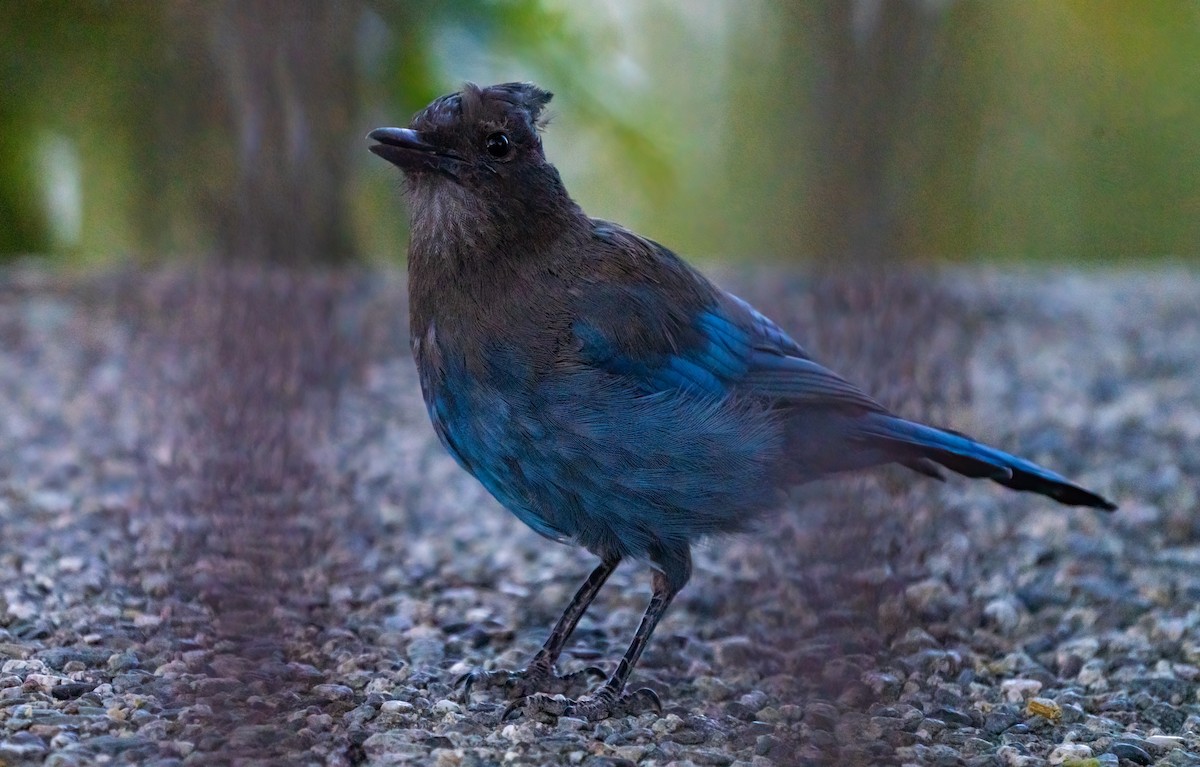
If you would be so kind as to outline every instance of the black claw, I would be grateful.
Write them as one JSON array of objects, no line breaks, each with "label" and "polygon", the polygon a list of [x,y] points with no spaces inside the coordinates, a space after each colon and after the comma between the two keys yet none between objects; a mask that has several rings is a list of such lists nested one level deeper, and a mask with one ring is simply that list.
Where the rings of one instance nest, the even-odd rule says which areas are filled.
[{"label": "black claw", "polygon": [[469,703],[470,699],[471,690],[477,678],[476,672],[472,671],[461,676],[455,681],[454,686],[455,690],[461,687],[461,695],[464,702]]},{"label": "black claw", "polygon": [[657,693],[652,688],[641,688],[627,696],[627,702],[631,702],[634,698],[641,698],[649,703],[654,709],[656,713],[661,716],[663,713],[663,708],[661,700]]},{"label": "black claw", "polygon": [[605,672],[597,666],[593,666],[561,676],[556,675],[551,667],[536,663],[517,671],[505,671],[501,670],[487,671],[475,669],[460,676],[454,681],[454,688],[462,688],[461,698],[465,703],[469,703],[472,690],[476,687],[497,688],[505,692],[508,697],[519,700],[538,692],[555,693],[566,692],[572,685],[591,676],[606,677]]},{"label": "black claw", "polygon": [[577,700],[543,694],[534,694],[511,701],[501,714],[500,723],[504,722],[515,713],[524,713],[528,715],[539,713],[556,717],[565,716],[577,716],[592,721],[637,714],[652,709],[661,717],[663,710],[661,700],[657,693],[649,688],[641,688],[633,692],[618,695],[609,688],[603,687],[593,695],[584,697]]},{"label": "black claw", "polygon": [[607,672],[597,666],[592,665],[584,669],[578,673],[585,674],[589,674],[599,679],[607,679]]},{"label": "black claw", "polygon": [[504,723],[514,712],[519,710],[525,703],[525,698],[519,698],[509,702],[501,714],[499,721],[500,723]]}]

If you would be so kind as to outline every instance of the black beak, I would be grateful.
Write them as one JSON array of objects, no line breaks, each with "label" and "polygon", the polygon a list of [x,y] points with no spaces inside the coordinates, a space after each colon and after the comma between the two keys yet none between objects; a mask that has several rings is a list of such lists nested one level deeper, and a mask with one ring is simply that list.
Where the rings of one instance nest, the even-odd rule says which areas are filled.
[{"label": "black beak", "polygon": [[385,127],[376,129],[370,132],[366,138],[378,142],[369,147],[370,151],[406,171],[426,169],[452,174],[452,169],[458,160],[455,156],[440,150],[417,131],[404,128]]}]

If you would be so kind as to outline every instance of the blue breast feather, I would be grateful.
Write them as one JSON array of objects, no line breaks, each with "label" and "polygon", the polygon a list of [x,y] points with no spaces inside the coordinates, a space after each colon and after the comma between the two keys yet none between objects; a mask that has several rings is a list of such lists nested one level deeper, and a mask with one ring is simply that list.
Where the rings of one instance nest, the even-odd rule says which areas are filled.
[{"label": "blue breast feather", "polygon": [[713,339],[687,357],[671,357],[656,367],[608,353],[601,347],[588,345],[586,327],[578,332],[591,364],[568,366],[534,380],[531,365],[516,346],[491,347],[487,377],[470,376],[464,363],[443,351],[444,376],[427,398],[431,420],[449,450],[498,500],[536,531],[552,539],[575,541],[593,550],[642,557],[659,545],[675,546],[707,534],[744,529],[759,510],[776,498],[769,474],[781,448],[782,429],[768,407],[731,392],[726,384],[747,369],[736,353],[748,339],[731,326],[707,318],[699,321]]}]

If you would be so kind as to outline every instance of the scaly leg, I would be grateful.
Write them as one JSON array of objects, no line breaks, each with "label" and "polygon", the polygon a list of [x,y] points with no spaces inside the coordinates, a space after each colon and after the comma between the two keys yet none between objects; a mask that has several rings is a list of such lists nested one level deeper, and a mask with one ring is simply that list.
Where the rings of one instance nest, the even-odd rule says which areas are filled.
[{"label": "scaly leg", "polygon": [[561,616],[542,647],[525,668],[517,671],[487,671],[476,669],[462,676],[455,682],[455,686],[464,685],[463,700],[469,700],[471,688],[477,686],[503,688],[510,698],[521,698],[537,692],[562,693],[588,675],[604,677],[604,671],[594,666],[561,677],[554,673],[554,666],[577,624],[603,585],[621,561],[618,557],[603,560],[592,572],[581,586]]},{"label": "scaly leg", "polygon": [[580,699],[575,700],[538,693],[513,701],[502,714],[501,722],[517,709],[523,709],[526,714],[543,713],[555,716],[574,716],[593,721],[612,717],[638,713],[649,707],[661,712],[661,702],[655,692],[647,687],[628,693],[624,692],[625,685],[661,617],[690,575],[690,553],[685,550],[682,557],[676,556],[663,571],[655,570],[653,577],[653,591],[651,600],[629,647],[611,676],[596,690]]}]

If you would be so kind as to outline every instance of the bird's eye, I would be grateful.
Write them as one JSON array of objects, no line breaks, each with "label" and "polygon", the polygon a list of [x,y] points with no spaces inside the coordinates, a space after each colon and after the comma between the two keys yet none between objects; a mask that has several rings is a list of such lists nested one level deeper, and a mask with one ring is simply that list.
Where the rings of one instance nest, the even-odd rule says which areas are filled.
[{"label": "bird's eye", "polygon": [[496,159],[502,159],[508,156],[512,148],[511,142],[507,134],[503,132],[496,132],[487,136],[485,143],[485,149],[490,156]]}]

